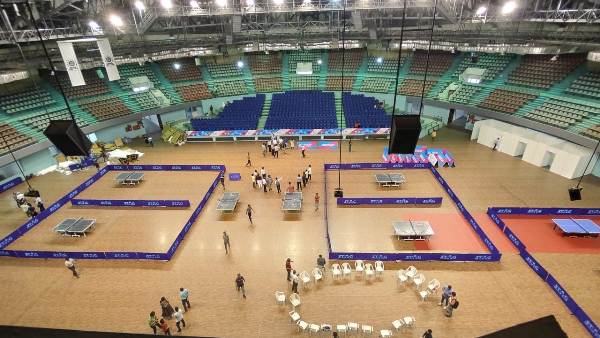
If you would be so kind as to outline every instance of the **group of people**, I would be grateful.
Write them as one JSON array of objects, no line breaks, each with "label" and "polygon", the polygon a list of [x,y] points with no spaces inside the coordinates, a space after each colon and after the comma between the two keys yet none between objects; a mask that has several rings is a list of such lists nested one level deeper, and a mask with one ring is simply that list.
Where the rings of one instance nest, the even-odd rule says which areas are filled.
[{"label": "group of people", "polygon": [[296,190],[301,192],[304,187],[305,189],[307,185],[312,179],[312,168],[310,164],[309,164],[307,168],[302,173],[297,175],[296,180]]},{"label": "group of people", "polygon": [[42,198],[39,196],[36,197],[33,202],[37,207],[38,210],[34,207],[31,202],[28,201],[23,193],[19,192],[15,192],[13,195],[13,199],[15,200],[17,207],[21,209],[28,217],[32,218],[38,215],[38,211],[39,209],[39,213],[43,212],[45,209]]},{"label": "group of people", "polygon": [[270,174],[267,173],[264,167],[261,167],[260,172],[256,170],[251,174],[253,188],[257,188],[262,189],[265,193],[273,190],[273,184],[276,187],[278,194],[281,192],[281,179],[277,177],[273,178]]},{"label": "group of people", "polygon": [[262,142],[261,146],[263,157],[266,157],[267,152],[270,153],[273,158],[279,158],[279,151],[283,151],[285,153],[286,148],[295,149],[295,143],[293,139],[284,139],[280,136],[273,135],[271,135],[271,140]]},{"label": "group of people", "polygon": [[439,306],[443,306],[444,314],[448,317],[452,317],[453,311],[458,308],[459,302],[456,296],[456,292],[453,290],[451,285],[448,285],[442,288],[442,296],[440,301],[438,304]]},{"label": "group of people", "polygon": [[191,309],[191,305],[189,299],[189,290],[182,287],[179,290],[179,295],[183,308],[181,310],[177,305],[173,308],[165,296],[161,298],[159,303],[161,307],[161,318],[159,319],[154,311],[150,312],[148,323],[155,335],[158,329],[165,335],[171,335],[170,327],[165,319],[170,319],[174,318],[176,322],[177,332],[181,332],[182,326],[186,328],[186,323],[184,319],[183,314]]}]

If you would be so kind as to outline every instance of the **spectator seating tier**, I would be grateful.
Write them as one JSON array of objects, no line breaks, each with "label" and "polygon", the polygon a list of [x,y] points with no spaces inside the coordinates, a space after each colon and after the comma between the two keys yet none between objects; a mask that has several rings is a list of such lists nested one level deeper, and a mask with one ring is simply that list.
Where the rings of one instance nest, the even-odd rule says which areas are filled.
[{"label": "spectator seating tier", "polygon": [[[398,87],[397,93],[402,95],[413,96],[420,96],[423,89],[423,80],[415,79],[404,79]],[[425,96],[429,92],[436,82],[435,80],[426,80],[425,83],[425,92],[424,90]]]},{"label": "spectator seating tier", "polygon": [[288,57],[289,69],[289,74],[295,74],[297,67],[297,63],[301,62],[302,63],[311,62],[312,64],[313,73],[318,73],[321,67],[318,63],[318,60],[322,57],[320,51],[295,51],[290,53]]},{"label": "spectator seating tier", "polygon": [[332,51],[329,53],[328,68],[330,71],[341,72],[343,67],[344,72],[356,73],[361,66],[363,60],[364,54],[364,50],[346,50],[345,55],[340,51]]},{"label": "spectator seating tier", "polygon": [[463,83],[459,85],[459,86],[454,92],[449,95],[449,101],[464,104],[466,105],[474,95],[482,89],[480,87]]},{"label": "spectator seating tier", "polygon": [[[158,63],[162,73],[170,82],[191,81],[202,81],[202,76],[201,69],[196,65],[194,59],[186,58],[185,59],[173,60],[163,60]],[[179,64],[179,69],[175,68],[174,64]]]},{"label": "spectator seating tier", "polygon": [[203,130],[207,131],[222,130],[252,130],[257,129],[259,119],[262,112],[265,96],[264,94],[257,94],[256,96],[250,97],[245,97],[240,100],[236,100],[226,104],[222,112],[216,118],[192,119],[191,123],[194,130]]},{"label": "spectator seating tier", "polygon": [[4,136],[0,141],[0,153],[5,153],[9,151],[9,147],[13,151],[33,143],[36,141],[34,139],[21,133],[11,126],[7,124],[0,124],[0,133]]},{"label": "spectator seating tier", "polygon": [[46,91],[39,89],[28,89],[28,90],[0,96],[0,107],[5,113],[10,114],[18,113],[54,104],[56,103]]},{"label": "spectator seating tier", "polygon": [[315,75],[305,76],[300,76],[290,75],[290,85],[292,90],[318,90],[318,83],[319,77]]},{"label": "spectator seating tier", "polygon": [[391,115],[387,115],[384,109],[379,107],[381,104],[374,98],[365,96],[361,94],[357,95],[349,93],[343,93],[342,99],[346,125],[350,127],[358,123],[364,128],[378,128],[389,127],[391,124]]},{"label": "spectator seating tier", "polygon": [[153,83],[155,87],[160,87],[161,83],[160,82],[152,70],[149,64],[140,65],[136,63],[130,64],[123,64],[118,66],[119,71],[121,78],[119,81],[120,86],[127,91],[132,91],[132,87],[129,80],[130,77],[138,77],[145,76]]},{"label": "spectator seating tier", "polygon": [[[397,72],[398,60],[397,58],[390,59],[392,58],[383,58],[381,63],[377,62],[378,57],[369,57],[367,67],[368,72],[377,73],[384,73],[394,75],[394,77]],[[401,68],[406,59],[405,57],[402,57],[400,66]]]},{"label": "spectator seating tier", "polygon": [[[341,91],[342,89],[342,77],[340,76],[328,76],[326,80],[326,90]],[[343,85],[343,90],[346,91],[351,91],[353,86],[354,78],[355,77],[350,77],[344,76],[343,81],[344,87]]]},{"label": "spectator seating tier", "polygon": [[562,54],[556,58],[552,55],[529,55],[523,56],[519,65],[509,76],[507,82],[510,83],[541,88],[549,88],[555,83],[560,81],[582,63],[585,59],[584,55],[580,54]]},{"label": "spectator seating tier", "polygon": [[282,61],[280,53],[272,53],[270,54],[252,54],[248,56],[249,65],[251,69],[254,74],[270,74],[281,73],[282,69]]},{"label": "spectator seating tier", "polygon": [[[431,51],[428,67],[428,74],[435,75],[441,75],[447,71],[452,64],[454,56],[454,54],[448,52],[438,51]],[[421,51],[416,51],[413,55],[410,69],[410,73],[415,74],[424,74],[426,69],[427,61],[427,52]]]},{"label": "spectator seating tier", "polygon": [[79,103],[79,106],[83,109],[91,113],[97,120],[101,121],[119,117],[130,114],[131,112],[121,99],[117,97],[109,97],[107,98],[103,98],[95,101],[84,103]]},{"label": "spectator seating tier", "polygon": [[269,92],[278,92],[282,91],[282,81],[281,77],[271,77],[269,78],[254,78],[255,87],[257,92],[262,92],[260,93]]},{"label": "spectator seating tier", "polygon": [[310,91],[292,91],[294,92],[279,93],[273,94],[270,110],[264,129],[278,129],[287,128],[302,129],[325,128],[337,128],[336,113],[334,93],[330,92]]},{"label": "spectator seating tier", "polygon": [[241,77],[243,76],[242,70],[235,65],[227,63],[223,64],[216,64],[212,63],[207,65],[208,70],[213,78]]},{"label": "spectator seating tier", "polygon": [[590,114],[600,114],[600,109],[586,105],[574,103],[558,99],[549,99],[543,103],[540,107],[528,113],[524,117],[561,128],[566,128],[574,124],[579,122],[585,118]]},{"label": "spectator seating tier", "polygon": [[48,73],[46,76],[51,84],[58,89],[58,82],[59,82],[64,91],[66,96],[70,98],[76,98],[99,95],[110,92],[107,84],[104,80],[99,78],[95,69],[88,69],[86,70],[82,70],[82,72],[86,85],[73,87],[69,78],[67,72],[58,72],[53,76]]},{"label": "spectator seating tier", "polygon": [[592,97],[597,99],[600,98],[600,72],[588,72],[573,82],[566,92],[572,94]]},{"label": "spectator seating tier", "polygon": [[[476,59],[470,56],[466,56],[462,61],[454,74],[455,78],[463,73],[466,69],[471,67],[476,68],[481,68],[486,69],[483,77],[483,81],[489,81],[493,80],[507,67],[513,56],[493,53],[480,53],[476,55]],[[475,63],[474,60],[478,60]]]},{"label": "spectator seating tier", "polygon": [[214,86],[217,96],[230,96],[243,95],[248,93],[247,84],[242,80],[236,80],[232,81],[228,81],[214,82]]},{"label": "spectator seating tier", "polygon": [[600,124],[589,128],[583,131],[582,134],[591,138],[598,140],[600,140]]},{"label": "spectator seating tier", "polygon": [[[44,112],[39,112],[31,115],[20,120],[24,123],[24,124],[37,131],[42,132],[46,129],[51,119],[52,120],[70,120],[71,116],[66,108],[62,108],[56,109],[57,108]],[[77,123],[79,127],[84,127],[90,124],[85,121],[81,119],[79,116],[75,116]]]},{"label": "spectator seating tier", "polygon": [[360,87],[360,91],[365,92],[369,92],[386,93],[390,92],[390,91],[393,86],[395,80],[394,79],[378,77],[367,77],[363,79]]},{"label": "spectator seating tier", "polygon": [[196,101],[205,99],[212,98],[212,96],[206,83],[197,83],[199,84],[186,85],[182,85],[175,88],[184,101]]},{"label": "spectator seating tier", "polygon": [[534,99],[536,96],[528,93],[511,91],[502,89],[496,89],[478,105],[481,107],[492,110],[506,113],[511,114],[515,113],[518,109],[526,103]]}]

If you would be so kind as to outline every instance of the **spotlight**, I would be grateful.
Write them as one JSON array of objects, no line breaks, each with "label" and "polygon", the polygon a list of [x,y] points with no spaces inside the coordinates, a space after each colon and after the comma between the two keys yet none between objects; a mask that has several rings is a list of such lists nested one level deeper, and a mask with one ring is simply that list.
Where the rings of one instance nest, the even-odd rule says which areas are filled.
[{"label": "spotlight", "polygon": [[506,15],[511,13],[515,10],[517,6],[515,1],[510,1],[506,3],[502,6],[501,12],[504,15]]},{"label": "spotlight", "polygon": [[380,64],[383,63],[383,58],[381,57],[377,57],[376,62]]},{"label": "spotlight", "polygon": [[311,4],[311,0],[303,0],[303,5],[308,6],[312,5]]},{"label": "spotlight", "polygon": [[118,27],[119,27],[123,25],[123,21],[122,20],[118,15],[113,14],[109,16],[109,20],[113,26]]},{"label": "spotlight", "polygon": [[244,62],[240,60],[239,59],[236,64],[238,68],[243,68],[244,66]]},{"label": "spotlight", "polygon": [[13,3],[13,8],[15,12],[15,13],[17,16],[21,16],[19,9],[16,3]]},{"label": "spotlight", "polygon": [[143,11],[145,9],[145,5],[140,1],[139,0],[135,2],[134,5],[139,11]]},{"label": "spotlight", "polygon": [[173,66],[173,67],[175,70],[179,70],[181,67],[182,66],[178,63],[174,63]]},{"label": "spotlight", "polygon": [[215,0],[215,1],[217,5],[217,6],[221,7],[225,7],[227,4],[227,0]]},{"label": "spotlight", "polygon": [[280,5],[284,4],[283,3],[283,0],[273,0],[274,4],[279,6]]},{"label": "spotlight", "polygon": [[558,59],[558,55],[555,55],[549,60],[553,61],[557,61]]},{"label": "spotlight", "polygon": [[163,8],[167,9],[171,9],[173,6],[172,1],[170,0],[161,0],[160,2]]},{"label": "spotlight", "polygon": [[247,7],[251,7],[255,5],[255,1],[253,0],[246,0],[246,3]]},{"label": "spotlight", "polygon": [[98,23],[92,20],[88,22],[88,26],[93,30],[99,30],[99,26]]},{"label": "spotlight", "polygon": [[321,65],[322,64],[322,60],[320,59],[318,59],[317,62],[318,65]]},{"label": "spotlight", "polygon": [[476,12],[476,15],[481,16],[482,16],[486,13],[487,9],[485,6],[482,6],[478,8]]},{"label": "spotlight", "polygon": [[195,8],[199,8],[199,5],[197,1],[195,0],[191,0],[189,4],[190,4],[191,7],[197,9]]}]

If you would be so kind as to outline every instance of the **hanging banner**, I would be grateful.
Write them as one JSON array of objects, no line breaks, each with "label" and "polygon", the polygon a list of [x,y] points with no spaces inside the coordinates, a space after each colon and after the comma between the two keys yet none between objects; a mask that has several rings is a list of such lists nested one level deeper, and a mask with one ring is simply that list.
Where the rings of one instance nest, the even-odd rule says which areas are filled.
[{"label": "hanging banner", "polygon": [[67,71],[68,73],[71,84],[71,86],[81,86],[86,84],[76,55],[73,46],[73,42],[65,42],[61,41],[57,43]]},{"label": "hanging banner", "polygon": [[105,38],[103,39],[98,39],[97,42],[104,66],[108,75],[109,82],[110,81],[120,80],[120,77],[117,66],[115,62],[109,40]]}]

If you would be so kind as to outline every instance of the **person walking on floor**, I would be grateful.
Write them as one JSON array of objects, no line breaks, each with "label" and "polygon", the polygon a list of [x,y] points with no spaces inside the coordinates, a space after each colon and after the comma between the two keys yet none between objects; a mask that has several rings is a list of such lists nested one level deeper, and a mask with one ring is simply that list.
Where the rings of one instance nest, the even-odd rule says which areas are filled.
[{"label": "person walking on floor", "polygon": [[430,329],[428,329],[424,334],[423,332],[422,338],[433,338],[432,334],[432,330]]},{"label": "person walking on floor", "polygon": [[230,242],[228,234],[224,231],[223,234],[223,239],[224,245],[226,252],[227,255],[230,248]]},{"label": "person walking on floor", "polygon": [[260,173],[260,177],[265,178],[266,178],[266,171],[264,167],[261,167]]},{"label": "person walking on floor", "polygon": [[253,224],[252,219],[252,214],[254,211],[250,204],[248,204],[246,211],[246,213],[248,217],[251,224]]},{"label": "person walking on floor", "polygon": [[307,173],[308,179],[310,182],[312,179],[312,168],[310,164],[309,165],[307,169]]},{"label": "person walking on floor", "polygon": [[452,287],[451,285],[446,285],[448,286],[442,288],[442,294],[440,302],[437,304],[440,306],[442,306],[444,302],[445,303],[444,307],[448,305],[449,298],[453,292]]},{"label": "person walking on floor", "polygon": [[255,173],[252,173],[251,180],[252,178],[252,184],[253,188],[256,188],[257,181],[255,180],[257,179]]},{"label": "person walking on floor", "polygon": [[239,273],[238,272],[235,282],[237,291],[238,291],[238,294],[241,289],[242,293],[243,299],[246,299],[245,288],[245,278]]},{"label": "person walking on floor", "polygon": [[296,187],[297,191],[301,191],[302,189],[302,180],[303,180],[300,174],[298,174],[296,181]]},{"label": "person walking on floor", "polygon": [[189,290],[185,288],[181,287],[180,287],[179,291],[180,298],[185,312],[186,311],[187,312],[191,307],[191,305],[189,301]]},{"label": "person walking on floor", "polygon": [[160,319],[159,326],[164,335],[172,336],[171,335],[170,329],[168,325],[168,324],[164,319]]},{"label": "person walking on floor", "polygon": [[291,264],[293,261],[289,258],[287,258],[285,263],[285,267],[287,276],[287,280],[289,281],[291,280],[291,276],[292,268]]},{"label": "person walking on floor", "polygon": [[184,329],[186,326],[186,324],[183,315],[183,311],[181,310],[177,307],[175,307],[175,311],[174,315],[176,322],[177,332],[181,332],[181,326],[179,325],[183,324]]},{"label": "person walking on floor", "polygon": [[295,269],[294,271],[293,269],[292,274],[292,286],[291,291],[294,293],[298,293],[298,289],[299,277]]},{"label": "person walking on floor", "polygon": [[458,308],[459,304],[459,303],[456,297],[456,293],[454,292],[452,292],[451,297],[450,295],[448,306],[445,307],[445,316],[450,317],[452,317],[453,313],[454,310]]},{"label": "person walking on floor", "polygon": [[273,180],[271,176],[272,175],[267,175],[267,177],[266,182],[268,187],[268,191],[272,191]]},{"label": "person walking on floor", "polygon": [[159,302],[161,307],[162,313],[162,317],[165,318],[171,318],[174,312],[174,310],[173,308],[165,297],[161,297],[160,302]]},{"label": "person walking on floor", "polygon": [[266,157],[267,148],[265,143],[264,141],[261,145],[261,146],[263,157]]},{"label": "person walking on floor", "polygon": [[72,258],[65,258],[65,263],[64,263],[67,268],[68,269],[72,272],[73,276],[74,277],[78,278],[80,277],[78,272],[76,271],[75,260]]},{"label": "person walking on floor", "polygon": [[267,181],[265,177],[262,178],[262,183],[263,189],[266,194],[267,191]]},{"label": "person walking on floor", "polygon": [[225,177],[223,172],[220,176],[220,182],[224,190],[225,190]]},{"label": "person walking on floor", "polygon": [[281,192],[281,185],[280,180],[277,176],[275,179],[275,184],[277,191],[278,194],[282,193]]},{"label": "person walking on floor", "polygon": [[277,143],[274,147],[274,157],[277,158],[278,158],[279,154],[280,147]]},{"label": "person walking on floor", "polygon": [[348,151],[351,152],[352,152],[352,140],[353,139],[349,138],[348,147]]},{"label": "person walking on floor", "polygon": [[256,180],[257,180],[256,182],[259,189],[262,189],[262,177],[260,176],[258,176]]},{"label": "person walking on floor", "polygon": [[44,207],[43,201],[40,196],[39,196],[35,198],[35,202],[41,214],[45,209],[45,205]]},{"label": "person walking on floor", "polygon": [[308,172],[306,169],[303,173],[303,187],[305,188],[308,183]]},{"label": "person walking on floor", "polygon": [[318,193],[316,193],[314,198],[315,206],[315,211],[318,211],[319,207],[319,205],[320,197]]},{"label": "person walking on floor", "polygon": [[302,158],[305,158],[306,156],[306,152],[305,154],[306,150],[306,146],[302,146],[301,149]]},{"label": "person walking on floor", "polygon": [[496,151],[500,143],[500,137],[498,137],[494,140],[493,145],[492,151]]},{"label": "person walking on floor", "polygon": [[320,254],[319,253],[317,260],[317,267],[322,271],[320,272],[324,272],[325,270],[326,261],[324,257]]},{"label": "person walking on floor", "polygon": [[290,147],[290,149],[295,149],[295,143],[294,139],[290,139],[289,141]]},{"label": "person walking on floor", "polygon": [[153,331],[154,335],[158,334],[157,333],[157,328],[159,325],[159,321],[154,311],[152,311],[149,316],[148,323],[150,327]]},{"label": "person walking on floor", "polygon": [[248,152],[247,155],[247,162],[245,166],[247,167],[251,167],[252,165],[250,156],[250,152]]}]

